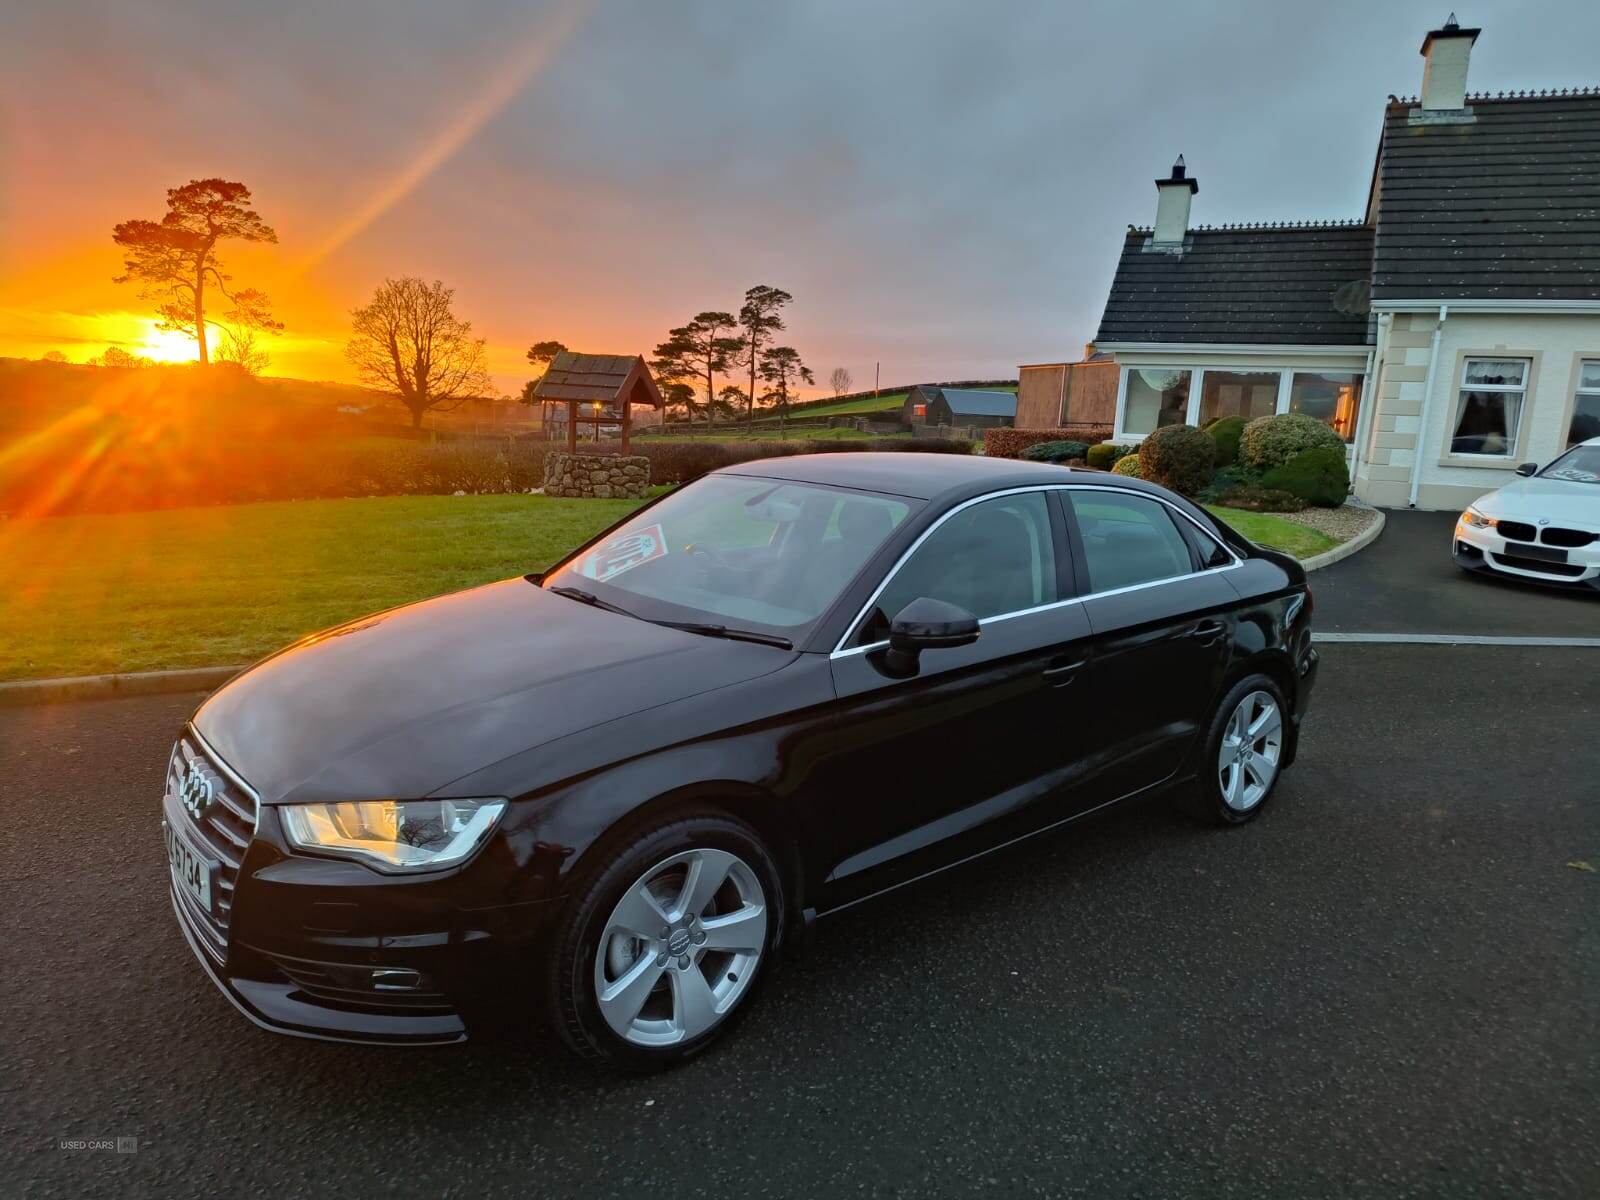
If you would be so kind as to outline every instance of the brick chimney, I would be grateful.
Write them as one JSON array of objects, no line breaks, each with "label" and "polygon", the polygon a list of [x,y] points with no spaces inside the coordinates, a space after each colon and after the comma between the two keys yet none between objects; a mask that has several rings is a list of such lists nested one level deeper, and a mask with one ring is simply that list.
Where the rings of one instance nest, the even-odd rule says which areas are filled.
[{"label": "brick chimney", "polygon": [[1156,246],[1180,247],[1188,227],[1192,197],[1198,190],[1197,180],[1187,177],[1184,157],[1180,154],[1173,166],[1171,177],[1155,180],[1158,191],[1158,204],[1152,241]]},{"label": "brick chimney", "polygon": [[1426,61],[1420,96],[1422,109],[1427,112],[1459,112],[1464,110],[1469,58],[1472,46],[1481,30],[1477,28],[1466,29],[1459,27],[1455,14],[1451,13],[1443,27],[1427,32],[1420,52]]}]

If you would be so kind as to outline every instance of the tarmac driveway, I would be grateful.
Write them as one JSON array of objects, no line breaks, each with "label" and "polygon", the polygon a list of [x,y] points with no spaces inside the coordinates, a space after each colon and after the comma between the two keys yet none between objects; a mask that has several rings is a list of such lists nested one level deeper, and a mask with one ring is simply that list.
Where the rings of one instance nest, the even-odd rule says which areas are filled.
[{"label": "tarmac driveway", "polygon": [[1456,513],[1389,510],[1384,530],[1371,546],[1310,576],[1315,600],[1314,626],[1319,632],[1536,637],[1600,637],[1600,594],[1569,592],[1554,588],[1468,573],[1455,566],[1449,551]]}]

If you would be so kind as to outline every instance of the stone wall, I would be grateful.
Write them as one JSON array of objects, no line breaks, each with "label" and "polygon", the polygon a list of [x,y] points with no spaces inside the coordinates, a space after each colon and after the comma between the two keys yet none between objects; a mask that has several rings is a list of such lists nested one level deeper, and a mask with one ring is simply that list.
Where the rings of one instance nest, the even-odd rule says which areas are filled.
[{"label": "stone wall", "polygon": [[645,498],[650,480],[650,466],[648,458],[640,456],[577,454],[550,452],[545,461],[544,494],[552,496],[608,498]]}]

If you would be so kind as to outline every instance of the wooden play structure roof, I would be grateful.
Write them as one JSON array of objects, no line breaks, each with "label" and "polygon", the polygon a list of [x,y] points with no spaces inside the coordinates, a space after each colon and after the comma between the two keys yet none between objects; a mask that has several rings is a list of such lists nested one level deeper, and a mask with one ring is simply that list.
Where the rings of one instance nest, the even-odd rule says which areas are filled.
[{"label": "wooden play structure roof", "polygon": [[644,360],[638,356],[596,355],[563,351],[555,356],[545,374],[535,387],[533,393],[534,399],[614,406],[624,403],[662,408],[664,401]]}]

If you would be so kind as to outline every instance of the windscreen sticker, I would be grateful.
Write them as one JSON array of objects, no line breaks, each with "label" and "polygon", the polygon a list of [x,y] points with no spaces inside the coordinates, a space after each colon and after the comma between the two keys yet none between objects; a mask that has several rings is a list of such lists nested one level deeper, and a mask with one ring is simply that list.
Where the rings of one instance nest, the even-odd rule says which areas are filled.
[{"label": "windscreen sticker", "polygon": [[663,531],[658,523],[607,541],[590,552],[580,561],[579,574],[599,582],[604,582],[644,563],[667,556],[668,551]]}]

